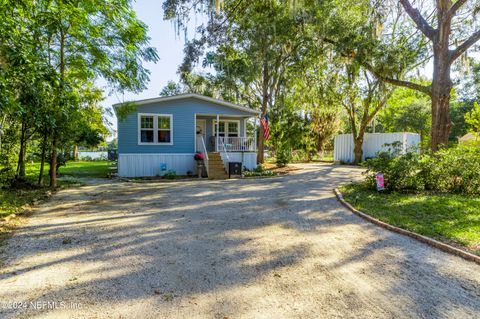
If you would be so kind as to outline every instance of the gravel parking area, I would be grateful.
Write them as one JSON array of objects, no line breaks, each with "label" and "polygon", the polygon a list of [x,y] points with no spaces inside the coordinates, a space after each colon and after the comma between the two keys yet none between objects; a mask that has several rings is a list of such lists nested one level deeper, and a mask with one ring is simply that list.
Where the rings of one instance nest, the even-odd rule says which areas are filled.
[{"label": "gravel parking area", "polygon": [[83,187],[61,191],[50,200],[38,207],[28,220],[0,250],[0,318],[341,318],[480,318],[480,266],[442,252],[414,240],[372,225],[343,208],[332,193],[332,188],[359,177],[359,169],[323,164],[301,164],[302,169],[285,176],[271,178],[215,181],[136,182],[102,181]]}]

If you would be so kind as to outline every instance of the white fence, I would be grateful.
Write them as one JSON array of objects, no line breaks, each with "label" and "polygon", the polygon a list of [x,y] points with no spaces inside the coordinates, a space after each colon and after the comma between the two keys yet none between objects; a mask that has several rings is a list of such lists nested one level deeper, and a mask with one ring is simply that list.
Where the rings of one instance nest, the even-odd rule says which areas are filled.
[{"label": "white fence", "polygon": [[[386,150],[384,146],[386,144],[390,144],[396,142],[400,142],[402,147],[403,152],[404,152],[413,147],[418,147],[420,142],[420,135],[415,133],[366,133],[365,136],[362,148],[363,152],[362,160],[368,158],[375,157],[378,152]],[[341,134],[334,137],[334,161],[340,161],[346,163],[352,163],[354,160],[354,143],[352,134]]]},{"label": "white fence", "polygon": [[96,160],[103,159],[107,159],[108,157],[108,153],[105,151],[79,151],[78,154],[78,159],[82,160],[83,159]]}]

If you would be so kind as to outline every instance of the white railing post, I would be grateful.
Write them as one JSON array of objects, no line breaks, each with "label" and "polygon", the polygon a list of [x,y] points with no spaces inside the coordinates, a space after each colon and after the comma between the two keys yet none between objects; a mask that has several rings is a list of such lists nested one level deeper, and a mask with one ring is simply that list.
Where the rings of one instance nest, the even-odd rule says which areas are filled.
[{"label": "white railing post", "polygon": [[226,161],[222,161],[224,162],[224,168],[227,173],[229,171],[229,167],[230,158],[229,160],[228,150],[226,148],[225,142],[226,138],[220,138],[221,144],[221,149],[225,155]]},{"label": "white railing post", "polygon": [[202,150],[204,155],[204,162],[206,171],[208,177],[209,172],[208,171],[208,160],[209,162],[208,154],[205,143],[203,136],[202,134],[201,139]]},{"label": "white railing post", "polygon": [[219,149],[219,114],[217,114],[216,127],[216,150],[218,153]]}]

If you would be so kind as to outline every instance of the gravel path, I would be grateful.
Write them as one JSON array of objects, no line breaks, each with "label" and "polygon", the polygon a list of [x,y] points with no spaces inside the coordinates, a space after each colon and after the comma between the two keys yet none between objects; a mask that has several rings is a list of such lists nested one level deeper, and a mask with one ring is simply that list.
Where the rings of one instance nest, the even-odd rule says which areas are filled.
[{"label": "gravel path", "polygon": [[371,225],[343,208],[335,199],[330,189],[339,184],[358,177],[359,171],[348,167],[311,164],[290,175],[273,178],[218,181],[183,181],[167,183],[150,182],[142,183],[108,182],[62,191],[40,207],[3,247],[0,275],[0,318],[298,318],[480,318],[480,266],[447,254],[408,238]]}]

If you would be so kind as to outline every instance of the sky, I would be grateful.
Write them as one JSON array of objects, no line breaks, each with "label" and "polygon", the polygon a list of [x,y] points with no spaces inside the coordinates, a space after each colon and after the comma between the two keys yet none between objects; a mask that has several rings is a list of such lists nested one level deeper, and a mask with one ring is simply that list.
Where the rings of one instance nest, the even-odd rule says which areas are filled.
[{"label": "sky", "polygon": [[[140,0],[133,3],[139,19],[148,25],[148,33],[151,38],[150,45],[157,49],[160,60],[156,63],[145,63],[145,67],[151,72],[149,82],[146,90],[138,94],[128,93],[123,94],[115,93],[108,95],[110,90],[105,83],[100,83],[106,93],[105,100],[100,104],[105,108],[117,103],[126,101],[158,97],[161,90],[169,80],[178,81],[179,77],[177,73],[178,66],[182,63],[184,42],[183,31],[181,38],[177,33],[172,22],[163,20],[162,0]],[[113,123],[113,129],[116,129],[116,119],[109,118],[108,120]],[[189,27],[193,30],[195,28]]]}]

